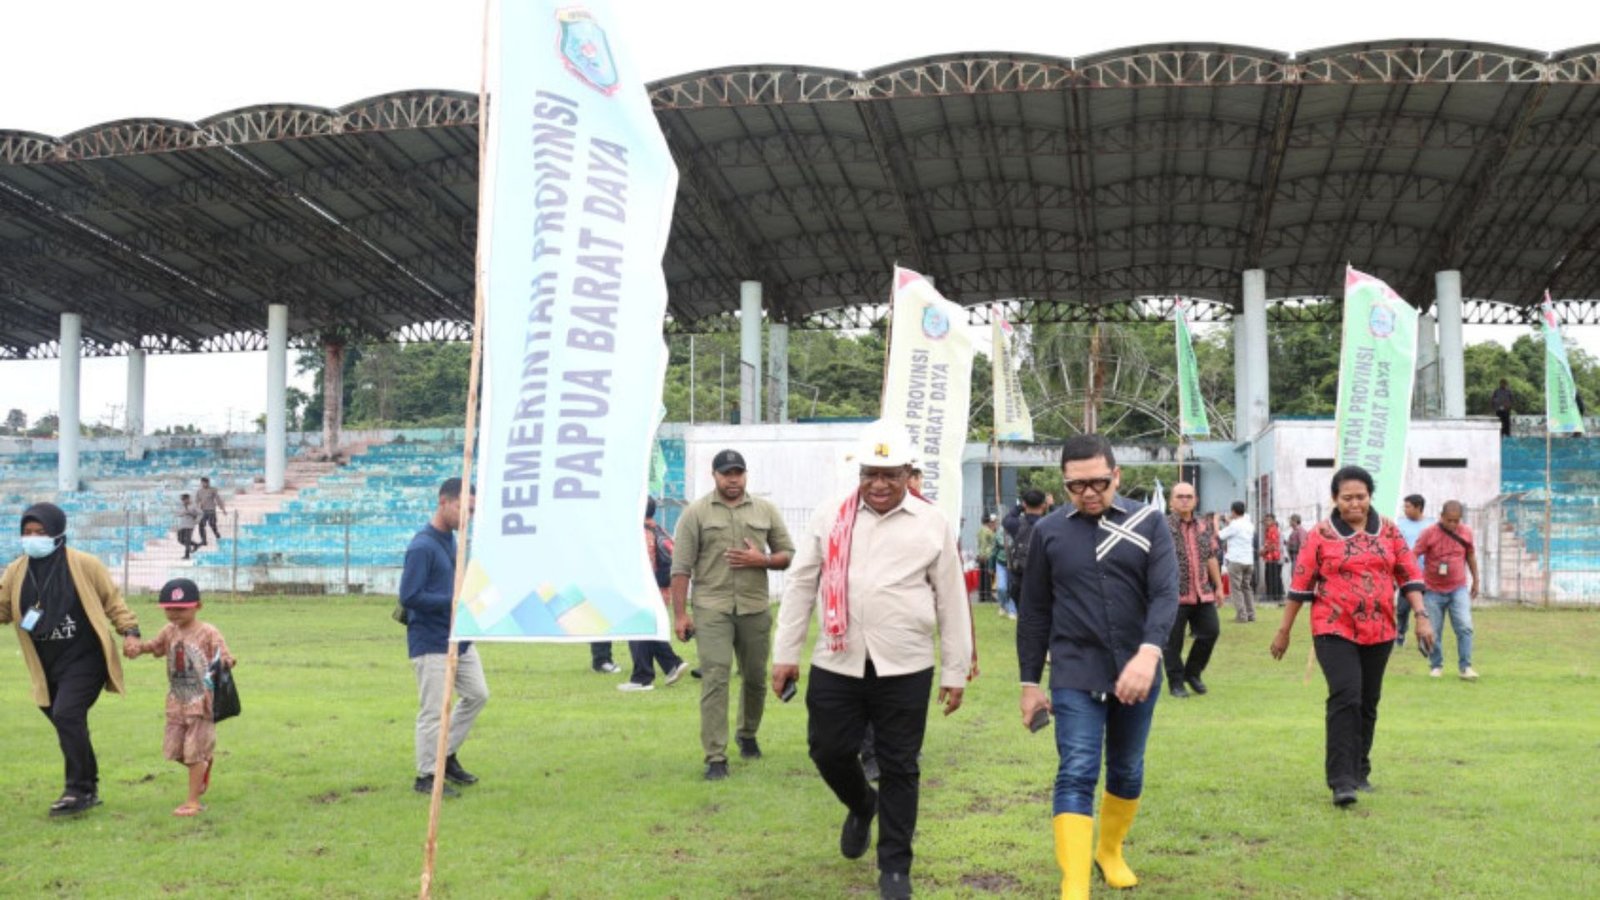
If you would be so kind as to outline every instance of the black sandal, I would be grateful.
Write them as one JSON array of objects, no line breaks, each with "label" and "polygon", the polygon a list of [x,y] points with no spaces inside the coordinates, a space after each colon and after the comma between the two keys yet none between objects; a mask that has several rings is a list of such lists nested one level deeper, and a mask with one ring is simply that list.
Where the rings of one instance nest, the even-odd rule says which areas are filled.
[{"label": "black sandal", "polygon": [[65,793],[54,803],[49,808],[49,817],[61,817],[81,814],[98,805],[102,802],[95,793],[83,797],[70,793]]}]

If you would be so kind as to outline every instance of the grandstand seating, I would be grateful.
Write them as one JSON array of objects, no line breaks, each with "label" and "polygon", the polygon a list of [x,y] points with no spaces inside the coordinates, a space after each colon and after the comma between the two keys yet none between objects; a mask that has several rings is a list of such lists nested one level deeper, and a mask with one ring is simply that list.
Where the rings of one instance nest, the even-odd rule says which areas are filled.
[{"label": "grandstand seating", "polygon": [[[1550,555],[1552,584],[1558,595],[1572,599],[1600,595],[1600,441],[1557,436],[1550,441]],[[1544,541],[1546,441],[1543,437],[1505,438],[1501,443],[1502,499],[1508,528],[1526,548],[1530,557],[1543,555]]]},{"label": "grandstand seating", "polygon": [[95,555],[112,568],[121,566],[128,551],[137,552],[151,542],[170,538],[179,494],[196,490],[200,476],[211,477],[213,486],[227,494],[249,489],[263,468],[262,451],[219,446],[152,449],[141,459],[130,459],[124,450],[98,450],[81,453],[79,466],[82,491],[57,490],[57,454],[51,451],[0,455],[0,507],[18,516],[29,504],[52,501],[68,514],[68,542],[76,548]]}]

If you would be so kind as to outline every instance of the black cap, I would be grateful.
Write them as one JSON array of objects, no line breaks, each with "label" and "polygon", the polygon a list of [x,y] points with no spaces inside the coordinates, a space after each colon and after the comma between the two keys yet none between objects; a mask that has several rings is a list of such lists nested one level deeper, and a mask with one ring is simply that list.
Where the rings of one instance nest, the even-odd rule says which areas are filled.
[{"label": "black cap", "polygon": [[713,462],[713,470],[717,473],[724,473],[732,469],[746,470],[747,466],[743,457],[739,452],[731,449],[725,449],[715,456]]},{"label": "black cap", "polygon": [[162,607],[185,608],[191,608],[199,604],[201,599],[200,592],[197,586],[192,580],[183,578],[171,579],[163,585],[159,592],[158,603]]}]

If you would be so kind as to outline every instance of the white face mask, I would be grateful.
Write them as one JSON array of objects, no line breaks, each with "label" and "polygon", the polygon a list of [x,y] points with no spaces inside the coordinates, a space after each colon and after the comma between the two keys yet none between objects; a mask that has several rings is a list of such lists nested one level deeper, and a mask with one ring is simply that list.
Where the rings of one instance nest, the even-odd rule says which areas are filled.
[{"label": "white face mask", "polygon": [[29,535],[20,537],[21,550],[30,558],[39,559],[49,556],[57,547],[60,538],[40,535]]}]

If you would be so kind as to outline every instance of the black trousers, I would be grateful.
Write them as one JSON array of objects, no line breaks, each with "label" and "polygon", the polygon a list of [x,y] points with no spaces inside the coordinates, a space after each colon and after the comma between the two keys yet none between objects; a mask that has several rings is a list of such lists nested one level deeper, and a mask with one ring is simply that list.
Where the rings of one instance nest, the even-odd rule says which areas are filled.
[{"label": "black trousers", "polygon": [[1343,637],[1323,635],[1314,638],[1315,653],[1327,682],[1325,771],[1328,787],[1334,790],[1351,788],[1368,779],[1371,770],[1370,753],[1373,742],[1384,673],[1394,643],[1387,641],[1371,645],[1359,645]]},{"label": "black trousers", "polygon": [[[47,684],[51,705],[39,708],[55,728],[64,761],[64,791],[80,796],[97,793],[98,768],[87,721],[88,712],[98,700],[107,680],[106,665],[96,646],[94,656],[82,655],[58,671],[47,674]],[[94,640],[92,631],[82,640]]]},{"label": "black trousers", "polygon": [[872,794],[859,757],[865,728],[870,724],[875,732],[875,750],[880,769],[879,794],[877,799],[878,833],[877,857],[880,871],[909,873],[913,857],[912,843],[917,817],[920,775],[918,756],[924,739],[934,669],[898,676],[878,676],[870,660],[863,678],[853,678],[812,666],[806,694],[810,756],[824,780],[847,809],[858,815],[871,815]]},{"label": "black trousers", "polygon": [[[1180,605],[1163,656],[1169,683],[1175,686],[1182,683],[1185,678],[1198,678],[1206,668],[1220,633],[1220,627],[1216,604],[1203,602],[1193,605]],[[1192,629],[1194,641],[1186,661],[1182,654],[1186,628]]]},{"label": "black trousers", "polygon": [[659,663],[662,673],[667,674],[682,663],[682,659],[673,651],[668,641],[650,641],[629,641],[629,649],[633,667],[630,680],[639,684],[652,684],[655,679],[655,665]]},{"label": "black trousers", "polygon": [[592,668],[599,670],[604,664],[613,662],[612,649],[612,643],[608,641],[590,642]]},{"label": "black trousers", "polygon": [[217,512],[214,510],[201,512],[198,531],[201,545],[206,544],[206,530],[208,523],[214,536],[220,541],[220,531],[218,527],[218,523]]},{"label": "black trousers", "polygon": [[1262,566],[1265,573],[1265,589],[1266,599],[1274,601],[1284,601],[1284,589],[1282,577],[1283,566],[1281,561],[1263,561]]},{"label": "black trousers", "polygon": [[994,570],[992,564],[979,567],[979,593],[978,602],[994,602],[995,598],[993,592]]},{"label": "black trousers", "polygon": [[1501,424],[1501,436],[1507,437],[1511,436],[1511,414],[1509,410],[1496,410],[1496,414],[1500,420]]}]

